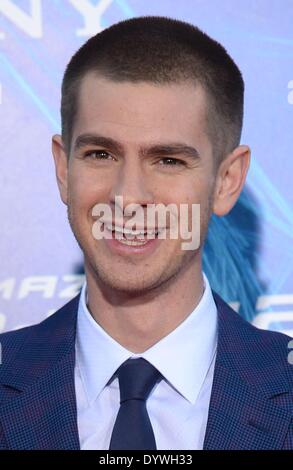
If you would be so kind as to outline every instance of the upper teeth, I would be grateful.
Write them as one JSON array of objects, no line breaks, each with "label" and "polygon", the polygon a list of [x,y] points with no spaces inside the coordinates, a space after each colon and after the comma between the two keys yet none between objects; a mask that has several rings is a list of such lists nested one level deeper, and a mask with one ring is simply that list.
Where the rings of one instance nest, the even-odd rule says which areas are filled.
[{"label": "upper teeth", "polygon": [[116,226],[115,226],[113,230],[113,226],[111,225],[106,224],[106,229],[110,231],[115,230],[117,232],[122,233],[126,235],[134,235],[132,236],[142,235],[146,234],[153,235],[159,232],[159,230],[148,230],[144,231],[140,230],[133,230]]}]

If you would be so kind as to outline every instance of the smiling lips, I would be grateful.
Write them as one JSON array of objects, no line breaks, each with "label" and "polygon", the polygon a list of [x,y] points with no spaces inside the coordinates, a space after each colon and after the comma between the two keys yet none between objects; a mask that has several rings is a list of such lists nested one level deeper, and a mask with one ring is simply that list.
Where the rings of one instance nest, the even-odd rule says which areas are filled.
[{"label": "smiling lips", "polygon": [[125,227],[109,224],[104,224],[105,229],[117,240],[122,243],[128,245],[132,245],[137,246],[146,244],[150,240],[157,238],[158,234],[162,233],[163,228],[158,229],[136,230],[132,230]]}]

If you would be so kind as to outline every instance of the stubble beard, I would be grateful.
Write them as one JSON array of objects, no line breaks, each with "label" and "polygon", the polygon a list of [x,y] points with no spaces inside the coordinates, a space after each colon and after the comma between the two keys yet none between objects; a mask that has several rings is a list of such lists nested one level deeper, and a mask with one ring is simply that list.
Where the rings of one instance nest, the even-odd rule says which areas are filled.
[{"label": "stubble beard", "polygon": [[[113,273],[110,264],[102,263],[99,265],[94,256],[86,246],[86,234],[83,235],[79,229],[78,224],[75,223],[76,219],[73,207],[69,196],[68,198],[67,211],[68,221],[74,236],[84,256],[84,267],[86,275],[91,277],[100,288],[105,291],[114,291],[123,295],[137,297],[144,295],[155,295],[158,290],[166,289],[170,288],[170,284],[174,283],[177,277],[197,262],[201,255],[202,246],[208,229],[208,223],[211,213],[212,198],[210,194],[208,205],[201,217],[201,243],[198,249],[190,251],[177,251],[173,257],[171,264],[166,262],[166,266],[158,268],[157,272],[161,271],[159,277],[153,274],[144,276],[142,268],[140,267],[136,276],[135,271],[136,265],[128,266],[131,274],[126,283],[127,275],[123,266],[120,273]],[[124,279],[121,283],[122,276]],[[200,258],[199,263],[201,264]]]}]

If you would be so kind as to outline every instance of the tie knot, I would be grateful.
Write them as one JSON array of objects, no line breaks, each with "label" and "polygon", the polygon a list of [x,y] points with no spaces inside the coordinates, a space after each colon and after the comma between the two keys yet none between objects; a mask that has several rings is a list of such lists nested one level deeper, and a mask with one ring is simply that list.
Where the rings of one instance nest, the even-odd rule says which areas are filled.
[{"label": "tie knot", "polygon": [[161,375],[159,371],[147,361],[141,357],[137,359],[129,359],[122,364],[117,371],[120,390],[120,403],[133,399],[143,400],[146,401],[154,386]]}]

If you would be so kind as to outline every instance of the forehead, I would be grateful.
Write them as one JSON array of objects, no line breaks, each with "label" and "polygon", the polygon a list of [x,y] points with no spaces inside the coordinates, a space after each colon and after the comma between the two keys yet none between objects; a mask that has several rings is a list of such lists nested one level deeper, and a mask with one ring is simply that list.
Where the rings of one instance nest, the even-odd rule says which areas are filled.
[{"label": "forehead", "polygon": [[165,138],[170,141],[170,137],[200,140],[206,138],[206,98],[205,93],[200,85],[186,82],[160,85],[144,82],[133,83],[129,82],[116,82],[89,72],[83,79],[80,87],[78,99],[78,110],[74,127],[73,137],[85,132],[103,132],[112,137],[135,141],[145,139],[155,140]]}]

